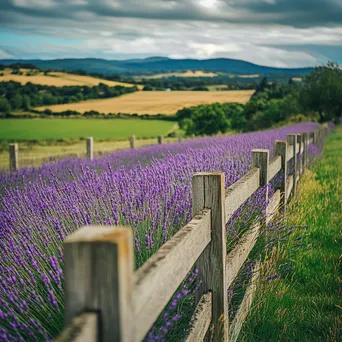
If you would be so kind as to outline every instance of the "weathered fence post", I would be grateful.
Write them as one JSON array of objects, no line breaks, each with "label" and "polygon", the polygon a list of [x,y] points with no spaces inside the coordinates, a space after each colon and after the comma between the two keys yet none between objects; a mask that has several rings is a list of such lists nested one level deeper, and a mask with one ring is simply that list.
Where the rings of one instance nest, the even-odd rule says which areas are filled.
[{"label": "weathered fence post", "polygon": [[88,159],[93,160],[93,137],[90,137],[86,138],[86,155]]},{"label": "weathered fence post", "polygon": [[129,140],[130,144],[130,148],[133,149],[135,148],[135,136],[134,135],[130,137]]},{"label": "weathered fence post", "polygon": [[[265,149],[253,149],[252,152],[252,168],[256,167],[260,169],[260,186],[262,187],[266,185],[265,194],[265,198],[266,208],[267,210],[268,200],[268,187],[267,185],[269,181],[269,150]],[[265,221],[262,223],[266,224],[267,212],[266,210],[265,212]]]},{"label": "weathered fence post", "polygon": [[18,151],[18,144],[10,144],[9,147],[9,166],[11,171],[14,171],[19,169]]},{"label": "weathered fence post", "polygon": [[316,147],[318,144],[318,130],[316,129],[313,133],[313,143]]},{"label": "weathered fence post", "polygon": [[[303,142],[303,135],[301,134],[297,134],[297,142],[299,145],[299,149],[298,156],[302,155],[301,156],[301,158],[303,158],[302,150]],[[303,159],[298,158],[298,164],[297,162],[298,168],[298,177],[300,176],[303,170],[303,165],[302,160]]]},{"label": "weathered fence post", "polygon": [[183,138],[182,140],[182,136],[178,136],[178,142],[182,142]]},{"label": "weathered fence post", "polygon": [[162,136],[158,136],[158,144],[163,144],[163,137]]},{"label": "weathered fence post", "polygon": [[292,194],[292,196],[294,196],[296,191],[296,185],[297,165],[297,156],[296,151],[297,139],[297,135],[295,134],[289,134],[288,133],[287,138],[288,145],[292,147],[293,154],[293,158],[291,160],[292,164],[289,165],[291,165],[290,174],[291,175],[293,176],[293,188],[291,192]]},{"label": "weathered fence post", "polygon": [[101,324],[99,334],[101,341],[106,342],[118,341],[123,342],[132,342],[134,338],[133,322],[134,322],[132,303],[133,281],[133,234],[131,229],[127,227],[99,226],[88,226],[80,229],[66,238],[64,243],[65,307],[65,326],[70,325],[74,317],[85,311],[99,312]]},{"label": "weathered fence post", "polygon": [[225,270],[226,264],[226,240],[225,217],[225,186],[224,174],[220,173],[196,173],[192,179],[192,213],[194,217],[197,213],[204,208],[211,208],[211,241],[197,261],[197,267],[199,271],[198,278],[199,287],[196,293],[197,303],[203,294],[212,291],[212,322],[211,326],[213,329],[213,341],[228,341],[228,304],[226,284],[226,274]]},{"label": "weathered fence post", "polygon": [[281,169],[279,172],[280,178],[281,176],[279,187],[278,187],[281,193],[281,196],[280,207],[284,208],[285,211],[286,207],[286,190],[287,192],[286,186],[287,178],[286,180],[287,174],[287,143],[286,141],[282,141],[276,140],[275,142],[274,151],[274,155],[276,156],[280,156],[281,158]]}]

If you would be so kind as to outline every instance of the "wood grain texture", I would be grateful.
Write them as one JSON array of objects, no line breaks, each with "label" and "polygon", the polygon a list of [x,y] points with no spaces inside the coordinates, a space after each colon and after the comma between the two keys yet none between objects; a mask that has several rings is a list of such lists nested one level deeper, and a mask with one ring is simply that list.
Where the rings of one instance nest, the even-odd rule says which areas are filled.
[{"label": "wood grain texture", "polygon": [[135,341],[141,341],[181,283],[194,265],[196,261],[211,240],[211,210],[202,208],[186,226],[182,228],[168,241],[148,260],[136,271],[135,278],[134,304],[135,316]]},{"label": "wood grain texture", "polygon": [[[259,182],[261,187],[265,187],[263,202],[264,201],[265,210],[267,209],[266,206],[268,202],[268,186],[266,186],[269,182],[269,150],[265,149],[253,149],[252,152],[252,168],[259,168],[260,172],[259,173]],[[262,225],[266,225],[266,215],[260,218],[260,222]]]},{"label": "wood grain texture", "polygon": [[281,169],[281,157],[279,156],[277,156],[271,159],[269,166],[269,180],[272,180],[278,173]]},{"label": "wood grain texture", "polygon": [[243,324],[245,321],[250,310],[255,294],[257,288],[257,284],[260,274],[260,264],[258,261],[253,268],[253,275],[250,284],[245,293],[244,297],[236,314],[231,324],[230,337],[229,342],[236,342],[237,340]]},{"label": "wood grain texture", "polygon": [[86,137],[86,155],[88,159],[93,160],[94,151],[93,146],[93,139],[92,137],[88,137],[87,139]]},{"label": "wood grain texture", "polygon": [[225,265],[226,257],[226,242],[225,213],[224,202],[225,198],[224,179],[224,174],[220,173],[196,173],[193,177],[192,182],[193,204],[193,215],[203,208],[211,208],[211,241],[196,263],[199,273],[197,278],[199,286],[196,295],[197,304],[200,300],[202,295],[210,291],[212,292],[212,324],[214,328],[213,333],[213,341],[226,341],[228,337],[228,307],[227,290],[225,285],[226,279],[226,269]]},{"label": "wood grain texture", "polygon": [[266,214],[266,224],[267,224],[272,220],[274,216],[277,212],[278,211],[281,199],[280,190],[278,189],[274,194],[271,199],[267,207]]},{"label": "wood grain texture", "polygon": [[84,311],[99,311],[101,315],[101,337],[103,342],[119,341],[124,342],[131,342],[133,338],[133,316],[132,303],[133,281],[133,234],[131,228],[125,227],[97,226],[89,226],[80,229],[66,238],[64,245],[65,274],[65,326],[72,324],[72,319]]},{"label": "wood grain texture", "polygon": [[227,256],[226,261],[226,284],[227,290],[231,286],[239,271],[255,244],[259,235],[260,229],[260,223],[255,223],[253,227],[243,235],[237,244],[233,249]]},{"label": "wood grain texture", "polygon": [[16,144],[10,144],[9,147],[9,163],[10,171],[15,171],[19,169],[19,163],[18,148],[18,144],[14,143]]},{"label": "wood grain texture", "polygon": [[185,341],[188,342],[201,342],[205,337],[211,322],[212,318],[212,296],[211,292],[203,295],[200,300],[193,315],[190,323],[190,327],[188,335]]},{"label": "wood grain texture", "polygon": [[290,161],[294,156],[293,148],[289,145],[287,145],[287,161]]},{"label": "wood grain texture", "polygon": [[291,149],[292,147],[292,150],[294,157],[291,163],[290,168],[291,166],[290,173],[292,176],[293,174],[293,181],[294,183],[290,195],[291,193],[293,197],[294,196],[296,192],[296,184],[297,164],[297,156],[296,152],[297,146],[297,134],[288,134],[287,137],[288,147],[289,145]]},{"label": "wood grain texture", "polygon": [[65,328],[61,334],[53,341],[55,342],[99,342],[99,333],[98,329],[99,319],[97,313],[83,313],[78,316],[72,319],[71,325]]},{"label": "wood grain texture", "polygon": [[303,142],[303,138],[302,134],[297,134],[297,140],[299,160],[298,161],[298,165],[297,170],[298,168],[298,173],[299,175],[302,174],[303,170],[303,166],[302,162],[303,154],[302,156],[303,150],[303,145],[302,140]]},{"label": "wood grain texture", "polygon": [[286,200],[287,202],[290,197],[294,183],[293,185],[293,175],[290,175],[287,180],[286,183],[287,183],[286,190]]},{"label": "wood grain texture", "polygon": [[252,168],[258,168],[260,169],[259,176],[259,182],[260,186],[264,186],[264,185],[268,184],[269,179],[268,175],[269,171],[269,150],[265,149],[253,149],[252,152]]},{"label": "wood grain texture", "polygon": [[225,221],[227,222],[236,210],[252,195],[257,191],[260,186],[260,172],[259,168],[254,168],[239,180],[227,188],[225,198]]},{"label": "wood grain texture", "polygon": [[280,204],[282,208],[286,209],[286,187],[287,165],[287,143],[286,141],[282,141],[276,140],[275,142],[274,151],[274,155],[276,156],[280,156],[281,158],[281,169],[279,173],[280,177],[280,182],[278,188],[280,190],[281,198],[281,202]]}]

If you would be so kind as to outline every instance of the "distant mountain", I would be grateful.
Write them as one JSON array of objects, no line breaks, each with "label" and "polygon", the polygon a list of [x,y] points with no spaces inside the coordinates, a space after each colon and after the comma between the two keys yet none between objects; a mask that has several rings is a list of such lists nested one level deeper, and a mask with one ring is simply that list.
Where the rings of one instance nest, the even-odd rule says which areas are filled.
[{"label": "distant mountain", "polygon": [[68,71],[75,70],[83,70],[89,72],[96,72],[106,74],[139,74],[168,72],[175,71],[198,70],[216,72],[222,72],[234,74],[248,74],[302,76],[308,74],[313,68],[281,68],[262,66],[245,61],[225,58],[208,59],[204,60],[188,59],[172,59],[164,57],[152,57],[144,59],[116,60],[109,60],[93,58],[76,59],[32,60],[0,60],[0,64],[9,64],[21,62],[30,63],[41,69],[45,69],[64,70]]}]

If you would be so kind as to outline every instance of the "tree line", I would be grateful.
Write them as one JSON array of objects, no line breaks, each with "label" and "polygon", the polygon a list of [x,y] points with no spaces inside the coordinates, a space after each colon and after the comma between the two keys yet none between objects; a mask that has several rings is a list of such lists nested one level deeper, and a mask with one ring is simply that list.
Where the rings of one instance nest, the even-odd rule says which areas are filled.
[{"label": "tree line", "polygon": [[310,120],[320,122],[333,121],[337,122],[342,117],[342,70],[337,64],[329,63],[327,65],[316,67],[303,81],[301,85],[290,80],[287,84],[269,83],[267,78],[263,78],[257,87],[256,91],[250,101],[244,105],[234,103],[202,105],[197,107],[185,108],[177,112],[177,119],[181,128],[185,130],[187,135],[211,135],[230,130],[241,131],[250,131],[269,128],[280,123],[289,122],[298,122]]},{"label": "tree line", "polygon": [[40,85],[29,82],[24,85],[13,81],[7,82],[0,82],[0,113],[6,114],[16,110],[29,110],[34,107],[49,105],[73,103],[91,99],[97,99],[115,97],[139,90],[134,86],[130,87],[118,86],[110,87],[102,83],[96,86],[91,87],[85,86],[65,86],[61,87]]}]

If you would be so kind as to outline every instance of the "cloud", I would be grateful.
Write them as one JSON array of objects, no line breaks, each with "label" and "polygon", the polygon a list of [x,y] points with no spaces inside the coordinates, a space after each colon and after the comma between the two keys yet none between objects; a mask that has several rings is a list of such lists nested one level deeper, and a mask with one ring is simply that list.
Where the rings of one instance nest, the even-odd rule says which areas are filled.
[{"label": "cloud", "polygon": [[0,49],[0,59],[12,59],[13,57],[13,56],[4,51]]},{"label": "cloud", "polygon": [[32,18],[42,18],[71,19],[79,21],[85,16],[94,18],[98,17],[111,18],[136,18],[170,20],[187,20],[217,22],[255,24],[282,24],[296,27],[327,26],[333,26],[342,25],[342,4],[340,0],[152,0],[146,1],[126,0],[8,0],[2,0],[2,11],[0,15],[1,22],[8,24],[15,22],[17,17],[21,15],[28,16]]},{"label": "cloud", "polygon": [[337,62],[342,63],[341,50],[337,47],[342,46],[342,5],[340,0],[181,0],[150,0],[146,1],[130,0],[1,0],[0,25],[0,48],[4,53],[20,58],[94,57],[112,59],[143,57],[158,55],[182,58],[202,58],[225,57],[237,58],[261,64],[275,66],[305,66],[321,63],[332,57]]}]

